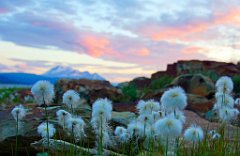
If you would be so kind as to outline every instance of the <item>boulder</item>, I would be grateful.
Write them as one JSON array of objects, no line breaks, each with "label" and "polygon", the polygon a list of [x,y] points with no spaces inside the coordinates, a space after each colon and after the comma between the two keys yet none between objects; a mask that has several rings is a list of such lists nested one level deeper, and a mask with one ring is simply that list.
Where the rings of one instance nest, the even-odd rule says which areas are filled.
[{"label": "boulder", "polygon": [[209,100],[206,98],[202,96],[191,94],[187,94],[188,104],[186,108],[188,110],[190,110],[197,113],[198,114],[203,117],[205,114],[207,112],[212,109],[212,108],[214,104],[214,100]]},{"label": "boulder", "polygon": [[123,97],[121,91],[112,86],[108,81],[89,80],[83,79],[75,80],[77,79],[70,79],[72,80],[66,79],[59,79],[55,84],[56,99],[56,103],[61,103],[62,101],[62,96],[67,90],[72,89],[78,92],[79,93],[83,103],[87,103],[91,105],[96,99],[101,98],[108,98],[114,102],[119,102]]},{"label": "boulder", "polygon": [[186,92],[187,93],[194,94],[202,96],[206,96],[211,92],[215,90],[213,81],[209,78],[201,74],[187,74],[176,77],[173,81],[172,81],[170,86],[181,86]]}]

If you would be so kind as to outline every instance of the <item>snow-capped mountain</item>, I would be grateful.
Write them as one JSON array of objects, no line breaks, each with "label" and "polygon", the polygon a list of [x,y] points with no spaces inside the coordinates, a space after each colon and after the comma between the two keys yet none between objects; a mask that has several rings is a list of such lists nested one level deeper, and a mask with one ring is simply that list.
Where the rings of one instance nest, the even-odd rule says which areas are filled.
[{"label": "snow-capped mountain", "polygon": [[82,78],[92,80],[106,80],[103,77],[96,73],[93,73],[93,74],[86,71],[82,72],[81,72],[70,67],[62,66],[57,66],[52,68],[46,72],[42,74],[42,76],[58,78],[71,78],[80,79]]}]

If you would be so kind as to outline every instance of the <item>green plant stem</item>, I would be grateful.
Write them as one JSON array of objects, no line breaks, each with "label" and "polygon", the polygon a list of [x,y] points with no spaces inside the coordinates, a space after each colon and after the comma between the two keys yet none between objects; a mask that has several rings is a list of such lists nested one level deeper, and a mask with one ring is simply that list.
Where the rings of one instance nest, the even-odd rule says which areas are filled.
[{"label": "green plant stem", "polygon": [[49,138],[50,140],[49,135],[49,130],[48,123],[49,123],[48,119],[48,115],[47,106],[43,95],[43,101],[45,110],[45,114],[47,127],[47,136],[48,150],[49,150],[50,145]]},{"label": "green plant stem", "polygon": [[15,152],[15,156],[17,156],[18,146],[18,113],[17,113],[16,126],[16,141]]}]

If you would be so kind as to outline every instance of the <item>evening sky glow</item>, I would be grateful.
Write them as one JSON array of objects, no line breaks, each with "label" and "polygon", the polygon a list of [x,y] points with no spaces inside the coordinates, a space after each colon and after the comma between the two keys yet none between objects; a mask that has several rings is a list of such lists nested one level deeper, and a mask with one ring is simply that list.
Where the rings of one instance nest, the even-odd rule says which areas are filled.
[{"label": "evening sky glow", "polygon": [[238,0],[120,0],[9,0],[0,0],[0,72],[27,72],[40,74],[57,65],[62,65],[69,66],[82,71],[96,72],[112,82],[118,82],[128,80],[140,76],[149,76],[156,71],[165,69],[167,64],[180,60],[196,59],[205,60],[227,61],[235,62],[239,60],[240,56],[240,1]]}]

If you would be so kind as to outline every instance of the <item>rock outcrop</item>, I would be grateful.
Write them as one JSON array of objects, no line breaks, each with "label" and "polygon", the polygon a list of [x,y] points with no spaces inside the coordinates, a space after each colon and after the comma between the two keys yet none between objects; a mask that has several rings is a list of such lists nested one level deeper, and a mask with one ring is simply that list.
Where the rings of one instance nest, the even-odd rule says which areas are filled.
[{"label": "rock outcrop", "polygon": [[189,61],[179,61],[175,63],[171,64],[168,65],[166,71],[160,71],[153,74],[152,73],[151,79],[156,79],[162,76],[166,76],[166,75],[174,77],[179,75],[191,73],[203,72],[207,73],[205,72],[213,73],[219,76],[228,75],[228,76],[239,75],[240,73],[240,64],[227,63],[223,62],[209,61],[191,60]]},{"label": "rock outcrop", "polygon": [[201,74],[185,74],[177,77],[171,82],[170,86],[180,86],[184,89],[186,93],[198,95],[202,96],[206,96],[210,94],[211,92],[215,92],[215,87],[213,82],[210,78],[205,76]]},{"label": "rock outcrop", "polygon": [[67,90],[72,89],[76,91],[80,94],[82,100],[87,103],[91,105],[96,99],[101,98],[108,98],[114,102],[120,102],[123,97],[121,91],[112,86],[108,81],[100,81],[94,80],[78,79],[80,80],[72,79],[61,79],[57,81],[55,85],[56,99],[56,103],[61,103],[62,99],[62,96]]}]

